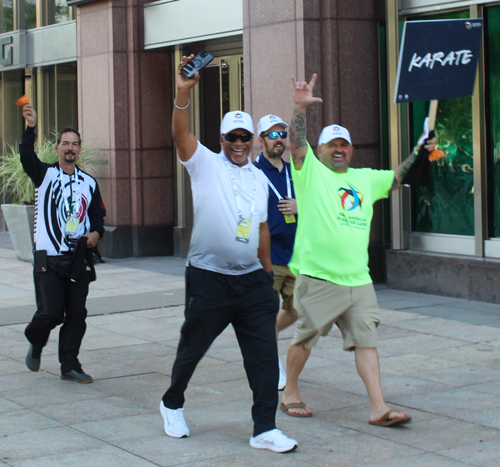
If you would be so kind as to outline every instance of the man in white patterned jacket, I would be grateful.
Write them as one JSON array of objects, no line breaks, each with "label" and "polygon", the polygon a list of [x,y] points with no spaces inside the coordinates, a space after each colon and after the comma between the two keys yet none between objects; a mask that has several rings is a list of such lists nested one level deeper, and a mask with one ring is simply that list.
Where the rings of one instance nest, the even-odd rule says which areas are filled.
[{"label": "man in white patterned jacket", "polygon": [[81,138],[77,130],[67,127],[60,131],[56,148],[60,161],[51,165],[38,160],[34,149],[37,114],[29,103],[23,106],[23,115],[27,124],[19,149],[23,167],[36,186],[36,201],[34,247],[35,251],[34,278],[37,308],[32,320],[26,328],[25,334],[30,344],[26,359],[26,365],[32,371],[39,371],[42,351],[48,340],[51,330],[62,323],[59,334],[59,359],[61,366],[61,379],[91,384],[92,377],[83,372],[78,356],[82,340],[86,330],[86,301],[90,282],[96,279],[90,252],[104,233],[104,218],[106,213],[97,182],[94,178],[77,167],[76,162],[81,152]]}]

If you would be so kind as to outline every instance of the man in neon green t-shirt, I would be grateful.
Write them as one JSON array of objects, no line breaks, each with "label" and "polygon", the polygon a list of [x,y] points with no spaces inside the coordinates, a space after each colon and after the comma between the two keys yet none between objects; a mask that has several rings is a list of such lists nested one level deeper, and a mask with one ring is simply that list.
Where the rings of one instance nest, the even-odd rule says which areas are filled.
[{"label": "man in neon green t-shirt", "polygon": [[[368,249],[373,206],[377,200],[388,197],[390,191],[401,186],[401,182],[416,159],[415,152],[394,171],[349,168],[354,153],[349,131],[337,124],[323,128],[318,144],[316,158],[306,139],[306,110],[309,105],[323,100],[312,95],[317,76],[313,75],[310,82],[294,82],[294,110],[290,127],[290,148],[293,162],[292,173],[300,217],[296,234],[294,252],[288,267],[297,275],[293,302],[299,313],[299,324],[287,354],[287,383],[280,408],[290,416],[309,417],[313,412],[301,401],[297,385],[298,378],[318,338],[326,335],[335,323],[341,330],[344,342],[344,350],[354,350],[357,370],[366,387],[371,405],[370,425],[389,426],[407,423],[412,419],[407,413],[390,410],[382,397],[376,328],[381,318],[368,267]],[[425,149],[433,150],[435,139],[425,141]]]}]

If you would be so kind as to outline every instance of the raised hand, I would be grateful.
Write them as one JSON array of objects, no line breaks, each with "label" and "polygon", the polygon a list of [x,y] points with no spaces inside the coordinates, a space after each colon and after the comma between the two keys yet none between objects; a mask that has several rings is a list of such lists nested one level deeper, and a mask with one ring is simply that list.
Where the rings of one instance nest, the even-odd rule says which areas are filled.
[{"label": "raised hand", "polygon": [[184,91],[188,91],[198,83],[200,76],[199,72],[196,72],[193,78],[188,78],[181,73],[181,69],[189,62],[194,59],[194,53],[189,56],[183,56],[181,61],[179,64],[176,76],[176,81],[177,89],[178,93]]},{"label": "raised hand", "polygon": [[22,114],[27,123],[29,127],[34,127],[36,126],[37,118],[37,114],[35,110],[33,108],[30,103],[26,104],[22,107]]},{"label": "raised hand", "polygon": [[296,169],[300,170],[306,157],[308,145],[306,139],[306,111],[308,106],[314,103],[320,103],[324,101],[318,97],[313,97],[313,92],[318,75],[314,73],[309,83],[302,81],[297,82],[294,76],[291,77],[294,89],[293,95],[294,107],[289,129],[290,140],[290,149],[293,162]]},{"label": "raised hand", "polygon": [[436,145],[437,139],[438,138],[434,137],[431,139],[426,140],[424,146],[427,151],[432,152],[436,149]]},{"label": "raised hand", "polygon": [[175,142],[177,150],[177,154],[181,161],[186,161],[190,159],[194,153],[197,147],[197,139],[190,130],[189,115],[188,107],[190,103],[189,96],[190,91],[198,82],[200,78],[199,72],[196,72],[193,78],[188,78],[181,73],[181,69],[194,58],[194,53],[189,56],[183,56],[178,66],[176,77],[177,94],[174,103],[172,123],[172,136]]},{"label": "raised hand", "polygon": [[301,81],[297,82],[294,76],[291,77],[294,88],[293,99],[295,104],[297,108],[300,108],[300,110],[304,110],[311,104],[319,102],[320,103],[324,101],[318,97],[313,97],[313,92],[316,82],[317,78],[317,74],[313,74],[313,75],[309,83],[305,81]]}]

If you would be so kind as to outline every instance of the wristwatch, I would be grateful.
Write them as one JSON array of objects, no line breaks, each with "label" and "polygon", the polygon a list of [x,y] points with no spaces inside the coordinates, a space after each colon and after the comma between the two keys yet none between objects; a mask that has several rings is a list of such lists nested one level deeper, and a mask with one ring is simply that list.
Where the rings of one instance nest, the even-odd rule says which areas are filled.
[{"label": "wristwatch", "polygon": [[264,271],[274,279],[275,275],[275,271],[273,270],[269,271],[271,272],[267,271]]}]

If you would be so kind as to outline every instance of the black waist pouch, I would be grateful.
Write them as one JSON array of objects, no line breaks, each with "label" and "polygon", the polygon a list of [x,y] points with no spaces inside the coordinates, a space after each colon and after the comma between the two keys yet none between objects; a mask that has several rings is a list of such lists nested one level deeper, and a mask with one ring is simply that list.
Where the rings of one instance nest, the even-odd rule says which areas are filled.
[{"label": "black waist pouch", "polygon": [[34,255],[34,268],[35,272],[40,273],[46,272],[48,267],[47,262],[47,251],[45,250],[35,250]]}]

